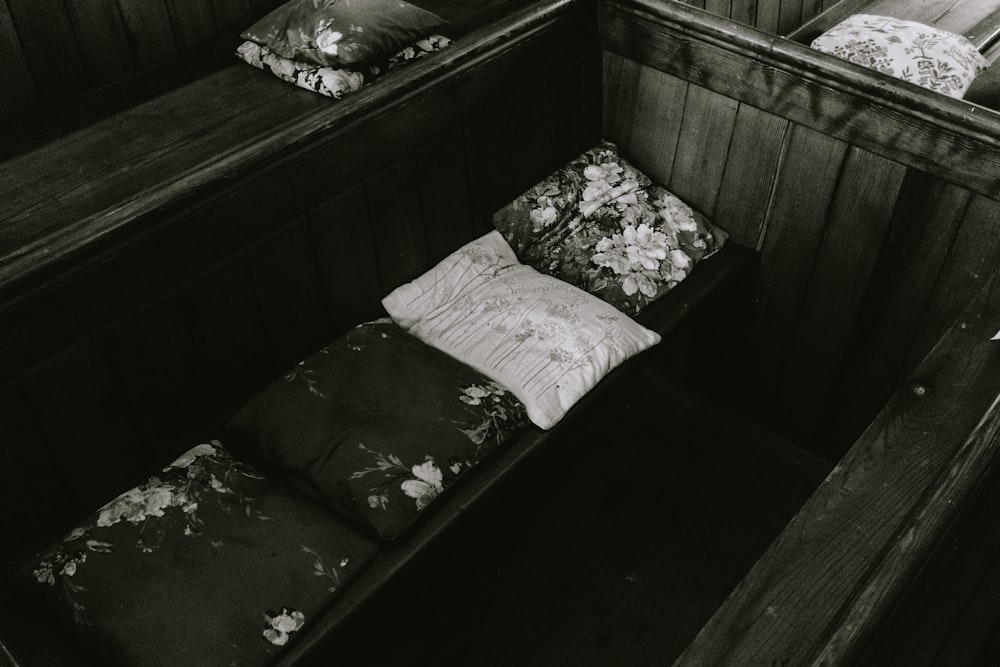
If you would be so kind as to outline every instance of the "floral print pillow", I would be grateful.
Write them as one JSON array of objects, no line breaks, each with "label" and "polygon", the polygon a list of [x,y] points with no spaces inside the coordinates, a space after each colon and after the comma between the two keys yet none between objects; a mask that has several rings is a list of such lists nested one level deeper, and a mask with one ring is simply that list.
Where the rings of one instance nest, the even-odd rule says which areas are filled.
[{"label": "floral print pillow", "polygon": [[956,98],[962,98],[977,75],[990,65],[972,43],[962,36],[916,22],[875,15],[857,14],[849,17],[815,39],[811,44],[813,48],[848,61]]},{"label": "floral print pillow", "polygon": [[636,313],[684,279],[697,263],[722,246],[727,235],[667,190],[653,184],[648,177],[620,156],[614,144],[603,141],[543,180],[496,213],[493,221],[522,262],[583,289],[631,315]]},{"label": "floral print pillow", "polygon": [[404,47],[430,35],[448,23],[436,14],[399,0],[291,0],[266,15],[241,34],[242,38],[260,44],[277,56],[291,60],[340,69],[360,70],[379,64]]},{"label": "floral print pillow", "polygon": [[500,233],[495,230],[455,251],[431,270],[387,295],[382,303],[392,318],[415,336],[472,367],[506,387],[524,403],[530,420],[543,430],[553,427],[569,409],[613,368],[660,341],[660,336],[601,300],[568,283],[521,264]]},{"label": "floral print pillow", "polygon": [[344,515],[365,523],[383,539],[395,539],[417,518],[418,514],[481,460],[528,423],[523,405],[504,387],[410,335],[388,319],[362,324],[300,363],[249,401],[227,425],[232,436],[294,474],[306,490]]},{"label": "floral print pillow", "polygon": [[346,522],[291,487],[269,479],[231,455],[217,440],[196,445],[142,484],[116,497],[17,572],[15,587],[32,609],[46,608],[74,630],[80,644],[96,652],[87,664],[184,665],[264,665],[296,635],[337,591],[376,552],[377,544],[355,532]]},{"label": "floral print pillow", "polygon": [[349,93],[359,90],[381,73],[435,52],[449,45],[452,41],[443,36],[433,35],[404,48],[392,56],[384,66],[373,65],[364,72],[317,65],[285,58],[274,53],[267,47],[252,41],[246,41],[235,51],[238,57],[254,67],[269,72],[283,81],[325,96],[338,99]]}]

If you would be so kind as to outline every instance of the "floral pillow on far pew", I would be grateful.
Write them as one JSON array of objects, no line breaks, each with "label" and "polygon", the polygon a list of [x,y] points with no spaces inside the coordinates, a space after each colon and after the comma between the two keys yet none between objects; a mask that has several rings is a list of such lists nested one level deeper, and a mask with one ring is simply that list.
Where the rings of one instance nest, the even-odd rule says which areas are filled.
[{"label": "floral pillow on far pew", "polygon": [[698,263],[721,247],[728,236],[674,194],[652,183],[650,179],[618,154],[616,145],[604,141],[544,179],[497,212],[492,220],[523,263],[585,290],[629,314],[634,314],[682,281]]},{"label": "floral pillow on far pew", "polygon": [[257,450],[259,454],[295,475],[303,489],[343,515],[360,522],[385,539],[397,538],[431,502],[528,422],[523,406],[512,393],[473,369],[426,344],[386,319],[360,325],[300,363],[249,401],[228,423],[229,437]]},{"label": "floral pillow on far pew", "polygon": [[962,98],[977,75],[988,67],[989,63],[969,40],[962,36],[917,22],[876,15],[857,14],[849,17],[813,40],[811,47],[848,61],[956,98]]},{"label": "floral pillow on far pew", "polygon": [[274,481],[231,455],[217,440],[196,445],[143,483],[110,501],[13,575],[19,598],[18,612],[52,628],[60,620],[87,654],[87,665],[265,665],[316,616],[333,594],[376,553],[377,543],[355,531],[350,524],[290,486]]}]

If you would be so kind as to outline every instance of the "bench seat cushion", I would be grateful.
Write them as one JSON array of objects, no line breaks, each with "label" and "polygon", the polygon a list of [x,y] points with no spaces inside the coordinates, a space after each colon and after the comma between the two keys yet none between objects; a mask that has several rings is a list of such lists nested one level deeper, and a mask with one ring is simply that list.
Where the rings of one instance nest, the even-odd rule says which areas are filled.
[{"label": "bench seat cushion", "polygon": [[495,213],[493,224],[503,235],[521,262],[587,291],[627,313],[636,314],[686,277],[696,264],[722,246],[728,236],[674,194],[653,183],[648,176],[620,156],[614,143],[602,142],[560,168]]},{"label": "bench seat cushion", "polygon": [[345,516],[364,524],[383,539],[394,539],[404,532],[424,509],[467,471],[528,423],[524,408],[514,395],[482,374],[413,337],[387,319],[361,324],[297,365],[254,397],[228,422],[229,437],[238,439],[298,478],[304,489]]},{"label": "bench seat cushion", "polygon": [[886,16],[855,14],[842,21],[813,40],[810,47],[848,61],[956,98],[962,98],[977,75],[988,67],[989,63],[969,40],[962,36],[914,21],[902,20]]},{"label": "bench seat cushion", "polygon": [[267,663],[377,550],[376,543],[357,533],[339,517],[291,487],[269,479],[250,466],[233,458],[218,441],[197,445],[142,484],[113,499],[67,535],[33,559],[15,575],[14,587],[41,619],[57,615],[92,656],[95,665],[259,665]]}]

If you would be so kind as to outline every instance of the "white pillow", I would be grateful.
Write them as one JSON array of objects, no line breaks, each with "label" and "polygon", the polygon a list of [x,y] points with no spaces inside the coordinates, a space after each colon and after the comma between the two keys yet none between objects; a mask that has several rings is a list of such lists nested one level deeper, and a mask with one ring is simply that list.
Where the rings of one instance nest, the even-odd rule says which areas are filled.
[{"label": "white pillow", "polygon": [[550,428],[607,373],[623,361],[659,342],[661,337],[599,299],[571,285],[519,263],[512,249],[498,231],[493,231],[453,252],[430,271],[391,292],[382,302],[387,311],[399,325],[428,344],[446,352],[508,388],[525,406],[530,420],[542,429]]},{"label": "white pillow", "polygon": [[990,65],[972,43],[965,37],[916,22],[875,15],[858,14],[850,16],[815,39],[811,44],[812,48],[834,55],[848,61],[957,98],[962,98],[977,74]]}]

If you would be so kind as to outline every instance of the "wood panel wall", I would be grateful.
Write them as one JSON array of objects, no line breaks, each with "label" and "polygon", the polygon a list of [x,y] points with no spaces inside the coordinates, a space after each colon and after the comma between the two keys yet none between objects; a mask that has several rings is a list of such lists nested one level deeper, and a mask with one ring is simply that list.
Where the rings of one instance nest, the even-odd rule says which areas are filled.
[{"label": "wood panel wall", "polygon": [[714,14],[778,35],[786,35],[799,26],[835,4],[838,0],[679,0],[688,5],[709,11]]},{"label": "wood panel wall", "polygon": [[[823,130],[826,115],[817,94],[812,100],[815,117],[789,103],[789,97],[773,90],[773,101],[740,91],[714,73],[699,77],[708,67],[687,44],[684,61],[669,74],[657,59],[655,68],[609,50],[605,52],[605,134],[654,177],[731,233],[735,241],[759,250],[761,258],[756,321],[733,333],[733,344],[743,346],[755,362],[744,399],[785,434],[833,460],[838,459],[902,381],[919,363],[1000,261],[996,230],[1000,220],[1000,204],[988,188],[962,184],[944,165],[936,173],[915,160],[908,164],[891,159],[892,145],[857,144],[834,128]],[[662,32],[655,41],[675,53]],[[632,25],[631,45],[642,40]],[[780,75],[761,74],[773,85]],[[748,61],[746,68],[765,69]]]},{"label": "wood panel wall", "polygon": [[[156,247],[124,254],[70,286],[58,286],[8,313],[0,374],[10,379],[0,389],[0,486],[4,511],[5,559],[31,548],[109,497],[108,481],[120,491],[163,464],[245,400],[249,394],[354,324],[383,315],[380,298],[404,281],[410,280],[465,242],[492,228],[491,214],[505,202],[599,139],[599,53],[593,40],[590,48],[569,53],[532,77],[519,76],[515,86],[487,99],[477,95],[482,75],[467,89],[452,87],[450,95],[468,110],[454,123],[433,134],[421,134],[418,125],[379,151],[388,157],[349,179],[323,182],[323,173],[310,173],[304,161],[288,166],[288,186],[268,209],[268,216],[235,205],[221,218],[211,216],[153,243]],[[299,198],[307,178],[324,196]]]}]

